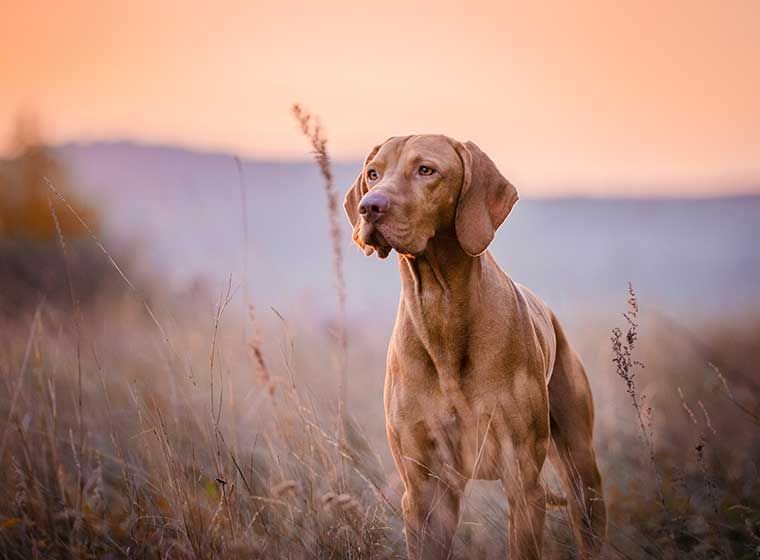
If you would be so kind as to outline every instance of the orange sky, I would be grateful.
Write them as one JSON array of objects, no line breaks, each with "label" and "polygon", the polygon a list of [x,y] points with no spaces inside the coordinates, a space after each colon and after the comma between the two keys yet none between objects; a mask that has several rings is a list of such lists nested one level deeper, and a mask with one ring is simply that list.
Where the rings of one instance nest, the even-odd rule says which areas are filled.
[{"label": "orange sky", "polygon": [[663,2],[584,1],[526,2],[363,2],[322,0],[297,6],[294,2],[85,1],[0,1],[0,132],[9,131],[20,108],[39,112],[50,140],[125,138],[238,151],[246,155],[301,158],[307,149],[289,113],[290,103],[299,101],[322,116],[335,158],[358,158],[386,136],[417,132],[442,132],[479,143],[525,194],[716,194],[716,184],[732,193],[760,183],[760,1],[667,0]]}]

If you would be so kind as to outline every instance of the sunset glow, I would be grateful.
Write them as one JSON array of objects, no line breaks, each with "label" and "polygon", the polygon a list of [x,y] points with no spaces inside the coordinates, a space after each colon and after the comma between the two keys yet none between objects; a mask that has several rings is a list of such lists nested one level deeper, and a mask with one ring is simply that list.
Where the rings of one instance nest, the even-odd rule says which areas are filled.
[{"label": "sunset glow", "polygon": [[757,1],[581,2],[527,3],[419,2],[384,1],[362,9],[357,2],[331,1],[298,5],[286,2],[121,2],[69,1],[6,3],[0,22],[0,133],[7,136],[19,111],[38,112],[50,142],[122,139],[175,144],[269,158],[303,158],[308,150],[288,110],[296,100],[321,116],[335,158],[359,160],[373,145],[391,135],[437,131],[480,144],[525,194],[709,195],[756,191],[760,186],[760,5]]}]

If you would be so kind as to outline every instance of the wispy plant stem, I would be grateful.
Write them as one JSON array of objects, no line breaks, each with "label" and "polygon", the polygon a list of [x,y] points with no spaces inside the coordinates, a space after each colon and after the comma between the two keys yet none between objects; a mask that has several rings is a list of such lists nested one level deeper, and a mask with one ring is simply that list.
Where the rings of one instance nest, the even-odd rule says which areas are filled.
[{"label": "wispy plant stem", "polygon": [[636,370],[644,367],[643,363],[635,359],[633,355],[638,336],[638,316],[639,308],[637,296],[630,281],[628,287],[629,297],[627,302],[629,309],[623,316],[628,324],[625,334],[619,327],[613,329],[611,339],[613,355],[612,360],[616,367],[616,373],[626,384],[626,390],[629,396],[637,418],[642,438],[647,448],[650,463],[655,475],[658,498],[663,511],[667,514],[667,508],[663,486],[663,480],[656,461],[654,442],[651,423],[651,409],[645,408],[646,396],[638,391],[636,384],[635,375]]},{"label": "wispy plant stem", "polygon": [[[244,305],[243,324],[243,330],[244,344],[248,349],[253,360],[256,371],[262,383],[267,389],[270,396],[274,395],[274,385],[264,358],[254,305],[250,300],[249,267],[249,260],[248,256],[249,246],[247,196],[247,184],[242,163],[239,157],[235,156],[234,159],[238,175],[241,205],[241,210],[243,245],[243,255],[242,259],[243,273],[243,301]],[[251,327],[251,334],[246,330],[249,323]]]},{"label": "wispy plant stem", "polygon": [[310,141],[313,151],[313,155],[323,178],[324,189],[327,197],[328,214],[333,256],[333,264],[338,310],[338,317],[336,335],[338,347],[338,368],[339,376],[338,399],[338,442],[343,445],[343,434],[346,426],[347,364],[346,291],[343,264],[340,221],[338,195],[334,186],[334,181],[327,149],[327,141],[319,120],[296,103],[292,109],[293,114],[299,125],[302,132]]}]

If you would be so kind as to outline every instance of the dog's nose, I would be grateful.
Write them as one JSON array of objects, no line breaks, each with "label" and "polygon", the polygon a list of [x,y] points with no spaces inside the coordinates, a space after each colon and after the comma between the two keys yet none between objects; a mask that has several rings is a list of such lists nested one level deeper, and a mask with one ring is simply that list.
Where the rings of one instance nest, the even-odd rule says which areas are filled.
[{"label": "dog's nose", "polygon": [[359,213],[366,220],[371,223],[375,222],[387,212],[390,205],[390,201],[387,196],[377,192],[368,192],[361,200],[359,206]]}]

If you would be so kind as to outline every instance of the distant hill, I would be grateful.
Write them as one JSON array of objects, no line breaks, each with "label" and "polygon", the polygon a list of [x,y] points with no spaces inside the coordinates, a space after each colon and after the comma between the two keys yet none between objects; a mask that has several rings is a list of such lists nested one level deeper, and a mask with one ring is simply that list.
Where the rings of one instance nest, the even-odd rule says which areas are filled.
[{"label": "distant hill", "polygon": [[[634,281],[643,302],[680,315],[738,312],[750,306],[760,309],[760,197],[701,199],[521,199],[491,247],[499,262],[514,278],[531,286],[563,315],[578,320],[591,309],[617,313],[624,305],[627,281]],[[241,195],[236,167],[230,155],[197,152],[170,147],[118,143],[68,144],[56,150],[83,187],[82,194],[100,203],[104,211],[104,222],[113,236],[141,239],[153,261],[166,271],[167,280],[179,286],[201,276],[217,287],[230,272],[237,280],[241,277],[243,250]],[[248,210],[250,287],[259,305],[323,314],[333,309],[331,266],[325,198],[318,172],[311,162],[294,163],[244,160]],[[395,259],[366,258],[351,246],[347,222],[344,235],[350,311],[356,317],[368,309],[381,310],[383,318],[393,317],[398,295],[398,275]],[[336,183],[342,192],[351,184],[361,164],[335,164]]]}]

